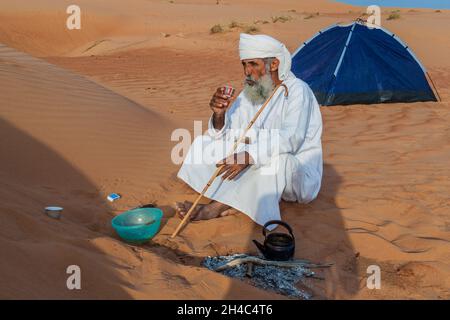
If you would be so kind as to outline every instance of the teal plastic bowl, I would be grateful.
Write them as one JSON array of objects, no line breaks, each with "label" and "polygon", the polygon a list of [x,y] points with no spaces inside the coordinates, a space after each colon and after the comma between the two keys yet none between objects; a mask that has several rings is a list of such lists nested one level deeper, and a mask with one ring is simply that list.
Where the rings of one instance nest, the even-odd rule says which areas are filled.
[{"label": "teal plastic bowl", "polygon": [[163,214],[162,210],[155,208],[137,208],[125,212],[117,216],[112,219],[112,226],[123,240],[131,243],[140,244],[149,240],[155,236],[159,229]]}]

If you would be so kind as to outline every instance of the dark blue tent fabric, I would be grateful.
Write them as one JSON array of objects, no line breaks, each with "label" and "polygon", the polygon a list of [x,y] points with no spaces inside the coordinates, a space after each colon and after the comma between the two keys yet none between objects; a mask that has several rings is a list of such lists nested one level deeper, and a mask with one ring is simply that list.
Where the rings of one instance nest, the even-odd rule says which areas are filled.
[{"label": "dark blue tent fabric", "polygon": [[375,103],[430,101],[437,101],[435,96],[429,85],[421,65],[415,58],[407,46],[400,42],[396,36],[382,29],[369,28],[362,24],[356,22],[348,26],[334,26],[322,32],[308,42],[293,55],[292,64],[292,71],[295,75],[309,84],[320,104],[327,105],[368,104]]}]

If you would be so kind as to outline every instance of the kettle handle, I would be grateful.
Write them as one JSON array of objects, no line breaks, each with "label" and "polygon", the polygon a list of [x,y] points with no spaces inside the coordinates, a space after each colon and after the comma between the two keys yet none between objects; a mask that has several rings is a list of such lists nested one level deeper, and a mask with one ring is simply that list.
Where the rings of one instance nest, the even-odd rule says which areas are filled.
[{"label": "kettle handle", "polygon": [[280,225],[286,228],[289,232],[291,236],[295,239],[294,234],[293,236],[293,231],[292,229],[287,223],[280,220],[271,220],[267,222],[264,225],[263,229],[263,233],[264,237],[266,237],[266,233],[267,229],[266,229],[269,225],[276,224]]}]

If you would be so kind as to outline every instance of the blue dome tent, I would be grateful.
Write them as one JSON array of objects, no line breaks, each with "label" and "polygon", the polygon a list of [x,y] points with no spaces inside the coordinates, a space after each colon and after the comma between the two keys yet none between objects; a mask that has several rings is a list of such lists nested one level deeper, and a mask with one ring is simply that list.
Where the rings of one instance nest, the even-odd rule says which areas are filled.
[{"label": "blue dome tent", "polygon": [[292,56],[292,72],[298,77],[308,83],[321,105],[339,105],[426,101],[437,101],[436,97],[427,80],[425,69],[412,52],[396,35],[380,27],[376,28],[370,28],[360,21],[356,21],[348,25],[333,25],[319,32],[296,50]]}]

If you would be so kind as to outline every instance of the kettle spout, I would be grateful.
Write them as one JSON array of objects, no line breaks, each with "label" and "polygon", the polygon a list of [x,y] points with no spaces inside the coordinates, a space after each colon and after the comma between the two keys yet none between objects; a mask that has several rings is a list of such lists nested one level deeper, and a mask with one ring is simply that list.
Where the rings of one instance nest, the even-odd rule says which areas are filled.
[{"label": "kettle spout", "polygon": [[265,256],[265,251],[266,253],[265,246],[259,242],[255,240],[253,240],[253,242],[261,253],[262,253],[263,256]]}]

